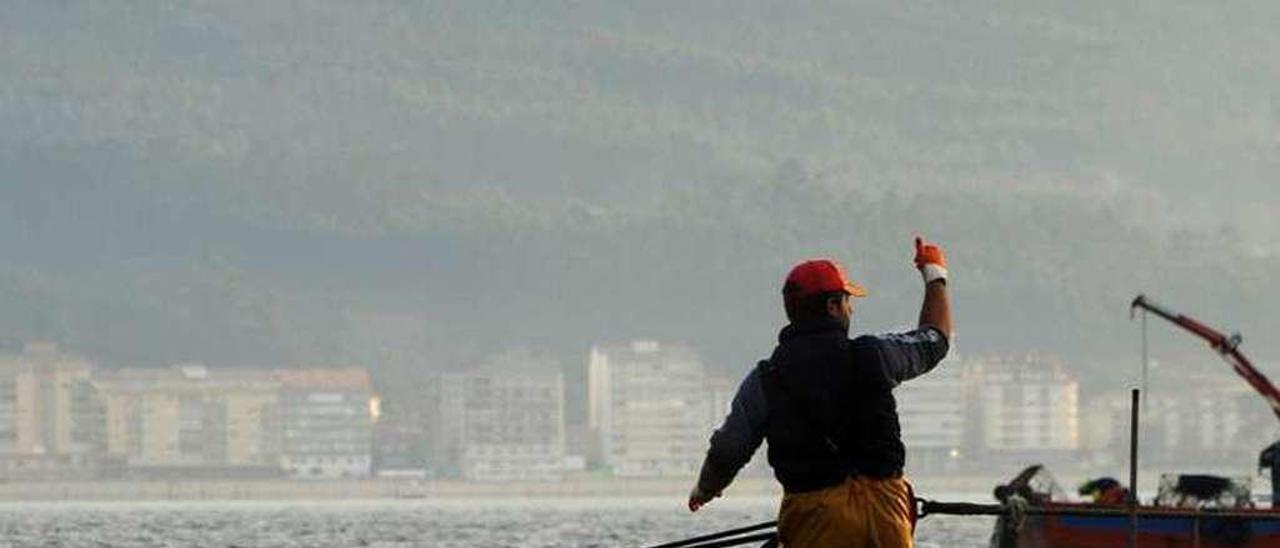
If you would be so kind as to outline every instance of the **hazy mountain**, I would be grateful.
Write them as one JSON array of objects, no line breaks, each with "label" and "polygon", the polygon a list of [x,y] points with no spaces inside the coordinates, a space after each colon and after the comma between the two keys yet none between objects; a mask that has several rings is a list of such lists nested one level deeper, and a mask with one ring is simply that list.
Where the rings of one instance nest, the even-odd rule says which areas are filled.
[{"label": "hazy mountain", "polygon": [[741,369],[769,348],[780,317],[777,290],[788,265],[811,254],[837,255],[873,292],[859,307],[859,325],[873,330],[906,325],[914,318],[919,283],[909,265],[911,236],[918,230],[944,243],[951,255],[961,347],[969,353],[1035,351],[1067,355],[1088,372],[1133,358],[1136,341],[1124,307],[1141,290],[1250,335],[1247,347],[1260,356],[1280,357],[1269,277],[1277,269],[1280,82],[1280,5],[1247,1],[1226,7],[1193,2],[985,3],[961,7],[949,3],[601,2],[33,2],[7,5],[0,27],[0,326],[9,339],[53,338],[116,362],[204,361],[241,364],[358,362],[372,365],[383,384],[405,372],[461,366],[512,345],[580,355],[592,341],[645,336],[689,342],[725,368]]}]

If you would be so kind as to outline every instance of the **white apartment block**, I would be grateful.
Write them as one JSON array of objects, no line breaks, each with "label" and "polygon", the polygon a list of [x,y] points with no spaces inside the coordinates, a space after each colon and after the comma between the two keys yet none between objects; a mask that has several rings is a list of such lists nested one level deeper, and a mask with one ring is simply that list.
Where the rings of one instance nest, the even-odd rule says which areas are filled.
[{"label": "white apartment block", "polygon": [[628,344],[592,347],[589,358],[589,427],[597,438],[602,463],[619,477],[689,477],[696,475],[707,447],[707,440],[715,424],[726,414],[733,387],[726,382],[709,379],[699,358],[688,348],[662,345],[655,341],[634,341]]},{"label": "white apartment block", "polygon": [[[1141,459],[1145,464],[1171,466],[1195,466],[1200,469],[1224,466],[1228,469],[1245,467],[1256,460],[1259,451],[1278,437],[1275,420],[1264,400],[1243,381],[1224,370],[1220,375],[1185,375],[1155,383],[1144,397],[1139,427]],[[1108,412],[1109,452],[1119,461],[1127,457],[1129,438],[1130,404],[1129,394],[1117,392],[1099,400],[1098,405]]]},{"label": "white apartment block", "polygon": [[907,449],[907,468],[913,471],[941,471],[955,466],[963,456],[969,419],[969,398],[970,386],[968,376],[956,357],[948,357],[927,374],[904,383],[895,390],[903,441]]},{"label": "white apartment block", "polygon": [[536,357],[526,352],[513,352],[496,358],[475,372],[443,374],[439,381],[439,423],[437,430],[441,435],[442,460],[449,462],[461,477],[470,481],[556,481],[563,478],[565,466],[564,384],[558,363]]},{"label": "white apartment block", "polygon": [[304,479],[359,478],[370,477],[372,470],[372,448],[373,398],[370,377],[365,369],[294,369],[273,371],[272,376],[279,386],[280,465],[288,476]]},{"label": "white apartment block", "polygon": [[1012,360],[995,360],[978,363],[974,365],[980,446],[985,453],[1011,453],[1034,454],[1071,452],[1080,448],[1079,383],[1058,364],[1033,358]]}]

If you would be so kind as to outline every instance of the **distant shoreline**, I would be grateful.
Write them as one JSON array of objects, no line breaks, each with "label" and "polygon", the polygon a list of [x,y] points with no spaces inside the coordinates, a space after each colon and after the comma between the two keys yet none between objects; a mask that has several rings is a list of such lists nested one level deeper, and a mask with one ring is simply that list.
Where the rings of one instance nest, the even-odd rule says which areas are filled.
[{"label": "distant shoreline", "polygon": [[[351,480],[178,480],[0,482],[0,502],[43,501],[236,501],[371,500],[441,500],[547,498],[597,498],[602,499],[657,498],[684,501],[694,478],[639,479],[635,478],[581,477],[553,483],[533,482],[467,482],[452,480],[371,479]],[[1003,475],[969,474],[910,476],[917,497],[989,501],[993,487],[1014,474],[1010,472]],[[747,497],[780,497],[781,489],[772,478],[752,476],[737,479],[726,493],[726,498]],[[1066,471],[1057,477],[1063,489],[1072,492],[1085,477],[1097,477],[1077,471]],[[1160,473],[1169,471],[1144,470],[1140,472],[1140,491],[1154,494]],[[1249,475],[1225,470],[1206,471],[1240,478]],[[1255,481],[1254,490],[1259,491],[1265,487]]]},{"label": "distant shoreline", "polygon": [[[0,501],[145,501],[282,500],[405,499],[432,500],[519,498],[621,498],[636,497],[685,499],[693,480],[675,479],[592,478],[568,480],[557,483],[513,482],[477,483],[473,482],[388,479],[310,481],[284,480],[196,480],[0,482]],[[994,483],[988,478],[966,477],[913,478],[918,492],[989,492]],[[768,478],[739,478],[727,492],[726,496],[779,496],[781,492],[775,481]]]}]

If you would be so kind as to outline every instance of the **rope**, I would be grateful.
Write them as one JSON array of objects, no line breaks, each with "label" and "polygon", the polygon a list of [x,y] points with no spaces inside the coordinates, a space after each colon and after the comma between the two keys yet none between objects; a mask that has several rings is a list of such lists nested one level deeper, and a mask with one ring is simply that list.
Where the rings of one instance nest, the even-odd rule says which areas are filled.
[{"label": "rope", "polygon": [[1026,499],[1016,494],[1008,496],[1005,506],[1008,512],[1006,527],[1010,528],[1013,532],[1021,531],[1023,525],[1030,506]]},{"label": "rope", "polygon": [[[724,531],[653,546],[648,548],[709,548],[723,546],[733,546],[757,540],[765,540],[764,536],[758,539],[757,536],[743,538],[749,539],[735,544],[698,544],[723,539],[729,537],[776,527],[777,521],[772,521]],[[773,532],[764,534],[771,538],[777,534]],[[740,541],[744,539],[729,539],[733,541]]]},{"label": "rope", "polygon": [[718,548],[736,546],[763,541],[767,542],[760,548],[776,546],[777,535],[776,532],[768,532],[759,534],[708,542],[703,544],[687,545],[686,548]]}]

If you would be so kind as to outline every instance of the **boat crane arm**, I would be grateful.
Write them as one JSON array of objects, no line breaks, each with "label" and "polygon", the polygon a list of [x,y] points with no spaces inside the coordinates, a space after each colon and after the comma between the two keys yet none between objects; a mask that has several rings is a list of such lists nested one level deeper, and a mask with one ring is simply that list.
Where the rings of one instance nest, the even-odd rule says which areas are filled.
[{"label": "boat crane arm", "polygon": [[1141,309],[1163,318],[1207,341],[1213,350],[1222,356],[1242,378],[1267,401],[1275,415],[1280,419],[1280,392],[1267,377],[1257,370],[1252,364],[1237,348],[1243,340],[1238,333],[1228,336],[1190,317],[1172,312],[1153,302],[1144,295],[1138,295],[1131,304],[1131,312],[1136,309]]}]

